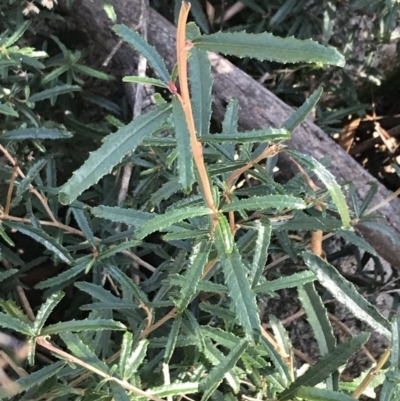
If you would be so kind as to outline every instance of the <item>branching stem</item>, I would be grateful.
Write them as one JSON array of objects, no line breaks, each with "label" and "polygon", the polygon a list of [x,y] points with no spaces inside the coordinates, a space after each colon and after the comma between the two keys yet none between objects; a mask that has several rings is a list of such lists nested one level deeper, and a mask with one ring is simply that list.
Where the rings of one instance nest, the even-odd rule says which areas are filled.
[{"label": "branching stem", "polygon": [[189,51],[191,46],[190,42],[186,41],[186,24],[190,8],[190,4],[182,1],[182,6],[180,11],[177,28],[177,60],[180,88],[180,95],[177,96],[181,102],[186,119],[190,136],[191,147],[193,156],[199,175],[199,179],[205,200],[209,208],[214,212],[212,216],[213,224],[213,229],[218,224],[217,209],[213,199],[211,186],[204,161],[202,144],[197,138],[192,109],[189,90],[188,79],[187,60]]}]

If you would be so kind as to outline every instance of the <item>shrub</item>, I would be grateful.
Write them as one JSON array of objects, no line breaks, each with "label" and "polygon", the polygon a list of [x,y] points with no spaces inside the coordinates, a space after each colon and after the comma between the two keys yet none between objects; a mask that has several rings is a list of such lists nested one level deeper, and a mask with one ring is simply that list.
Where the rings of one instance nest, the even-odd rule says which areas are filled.
[{"label": "shrub", "polygon": [[[237,131],[238,102],[234,99],[228,104],[221,134],[210,132],[212,76],[207,51],[284,62],[308,62],[343,66],[344,58],[334,49],[309,40],[283,39],[268,34],[220,33],[202,36],[195,23],[185,24],[189,7],[183,2],[178,24],[177,43],[178,69],[170,74],[159,54],[136,33],[121,24],[114,27],[117,34],[146,56],[159,78],[130,77],[131,81],[147,83],[169,90],[170,99],[157,98],[157,107],[111,133],[62,187],[56,185],[57,168],[52,158],[46,155],[36,160],[24,175],[18,166],[13,168],[9,192],[2,215],[1,235],[8,245],[0,245],[5,257],[14,267],[0,273],[0,281],[6,286],[20,277],[18,254],[12,252],[11,229],[31,238],[45,248],[55,265],[62,266],[62,272],[35,285],[47,297],[34,316],[27,316],[12,299],[1,300],[0,326],[27,337],[29,346],[23,347],[9,335],[0,335],[0,342],[28,357],[29,364],[41,368],[14,381],[3,381],[2,398],[70,400],[122,400],[182,397],[206,400],[233,399],[240,394],[245,399],[352,400],[377,383],[371,381],[389,357],[389,351],[350,396],[339,379],[338,369],[369,339],[365,332],[337,345],[324,305],[313,283],[317,282],[360,319],[391,340],[393,349],[382,393],[382,400],[397,399],[399,319],[390,322],[325,260],[321,248],[322,232],[336,233],[371,253],[375,251],[351,228],[358,221],[369,218],[368,201],[350,211],[341,187],[324,165],[309,156],[287,149],[283,143],[316,105],[322,90],[317,90],[281,127],[242,132]],[[292,346],[283,325],[271,315],[272,335],[262,327],[257,302],[271,297],[284,288],[296,288],[319,347],[321,358],[304,373],[296,369]],[[3,134],[2,139],[38,141],[71,135],[64,131],[30,124]],[[116,206],[118,188],[112,171],[129,161],[135,165],[131,184],[132,196],[123,207]],[[283,151],[299,163],[301,173],[285,184],[274,181],[273,172],[277,157]],[[264,275],[271,254],[287,254],[299,271],[269,280]],[[26,110],[36,101],[43,101],[73,90],[69,82],[67,87],[53,86],[27,98]],[[53,353],[51,363],[35,362],[36,344]],[[4,45],[7,49],[28,27],[24,22]],[[20,110],[18,101],[4,105],[3,112],[11,116]],[[59,78],[64,62],[44,78],[45,84]],[[303,231],[304,239],[295,243],[288,234],[292,231]],[[9,144],[10,153],[0,147],[14,165],[16,148]],[[22,272],[42,262],[37,260],[23,265]],[[58,41],[63,57],[72,54]],[[63,321],[54,321],[56,307]],[[250,180],[251,186],[241,186],[244,179]],[[38,64],[34,50],[29,53]]]}]

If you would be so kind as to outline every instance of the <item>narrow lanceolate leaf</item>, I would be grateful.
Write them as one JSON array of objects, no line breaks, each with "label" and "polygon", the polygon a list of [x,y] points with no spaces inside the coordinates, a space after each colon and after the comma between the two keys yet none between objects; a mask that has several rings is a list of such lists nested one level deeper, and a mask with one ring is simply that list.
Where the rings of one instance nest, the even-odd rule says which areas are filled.
[{"label": "narrow lanceolate leaf", "polygon": [[94,367],[108,374],[109,372],[109,368],[106,363],[100,360],[89,346],[83,342],[83,338],[76,334],[70,333],[61,333],[60,335],[62,339],[67,346],[70,351],[78,358],[84,361]]},{"label": "narrow lanceolate leaf", "polygon": [[24,224],[11,222],[4,223],[4,224],[32,238],[41,244],[56,255],[63,261],[68,264],[71,264],[73,260],[68,251],[55,239],[40,229],[35,228]]},{"label": "narrow lanceolate leaf", "polygon": [[12,317],[1,312],[0,313],[0,327],[16,331],[28,336],[33,336],[34,334],[33,330],[29,324],[25,323],[19,319]]},{"label": "narrow lanceolate leaf", "polygon": [[173,106],[173,114],[175,129],[175,137],[177,142],[178,162],[178,168],[179,180],[185,191],[190,191],[191,188],[195,180],[193,168],[193,160],[191,148],[191,141],[185,114],[183,110],[182,105],[177,96],[173,96],[172,104]]},{"label": "narrow lanceolate leaf", "polygon": [[170,76],[163,60],[154,47],[150,46],[139,34],[133,31],[125,25],[119,24],[120,25],[115,25],[113,29],[116,33],[116,34],[122,38],[136,49],[140,53],[146,58],[160,77],[164,82],[168,83]]},{"label": "narrow lanceolate leaf", "polygon": [[211,250],[212,242],[204,240],[194,246],[191,258],[190,265],[184,277],[185,277],[184,283],[181,289],[179,299],[176,303],[176,307],[178,312],[183,312],[187,308],[193,297],[198,293],[197,285],[201,277],[204,268],[208,260],[208,256]]},{"label": "narrow lanceolate leaf", "polygon": [[51,287],[65,283],[67,284],[69,280],[75,277],[85,270],[91,261],[90,255],[82,261],[76,265],[54,277],[45,280],[38,283],[35,287],[37,289],[43,289]]},{"label": "narrow lanceolate leaf", "polygon": [[284,220],[275,222],[272,222],[273,230],[294,230],[311,231],[320,230],[325,232],[329,232],[338,230],[342,225],[341,220],[329,216],[325,217],[308,216],[304,214],[302,215],[296,215],[288,220]]},{"label": "narrow lanceolate leaf", "polygon": [[5,387],[0,388],[0,399],[7,399],[12,396],[29,390],[29,389],[42,383],[49,379],[55,375],[65,366],[66,362],[62,361],[58,361],[47,366],[37,371],[26,376],[22,377],[15,382],[16,385],[9,390],[4,388]]},{"label": "narrow lanceolate leaf", "polygon": [[327,354],[333,350],[336,344],[336,340],[333,334],[333,330],[328,318],[326,309],[325,308],[320,297],[316,291],[313,283],[308,283],[303,286],[298,286],[298,295],[307,316],[307,319],[311,326],[319,347],[320,355],[323,356]]},{"label": "narrow lanceolate leaf", "polygon": [[18,273],[18,269],[11,269],[9,270],[0,272],[0,282],[4,281],[15,274]]},{"label": "narrow lanceolate leaf", "polygon": [[92,244],[96,243],[95,242],[94,236],[88,220],[85,214],[84,210],[75,207],[71,207],[72,212],[77,223],[79,227],[82,231],[88,241]]},{"label": "narrow lanceolate leaf", "polygon": [[230,255],[234,249],[235,243],[233,235],[230,229],[229,223],[226,218],[223,214],[219,214],[218,219],[218,224],[216,228],[216,245],[219,253],[221,254]]},{"label": "narrow lanceolate leaf", "polygon": [[313,171],[324,184],[328,190],[337,209],[340,215],[344,228],[348,228],[350,226],[351,220],[346,200],[341,189],[334,176],[320,163],[312,157],[292,150],[288,150],[287,153],[299,160],[301,162]]},{"label": "narrow lanceolate leaf", "polygon": [[208,207],[198,207],[189,207],[176,210],[172,210],[161,215],[156,215],[154,218],[139,226],[137,228],[135,232],[135,237],[139,239],[143,239],[148,235],[154,232],[158,231],[162,231],[173,224],[179,222],[188,218],[202,216],[213,213]]},{"label": "narrow lanceolate leaf", "polygon": [[206,401],[213,393],[217,388],[222,381],[224,377],[230,370],[234,368],[237,362],[242,355],[245,351],[248,345],[248,341],[246,339],[242,339],[229,353],[226,357],[221,363],[214,367],[206,377],[199,383],[199,389],[204,393],[200,401]]},{"label": "narrow lanceolate leaf", "polygon": [[399,399],[400,391],[399,387],[400,369],[400,317],[396,316],[392,322],[391,326],[392,336],[391,340],[390,361],[390,367],[386,374],[381,393],[380,401],[394,401]]},{"label": "narrow lanceolate leaf", "polygon": [[62,131],[57,129],[43,128],[21,128],[16,130],[8,131],[1,135],[0,140],[3,141],[19,140],[32,139],[62,139],[71,138],[72,134],[67,131]]},{"label": "narrow lanceolate leaf", "polygon": [[252,210],[256,210],[273,209],[282,210],[287,208],[294,209],[304,209],[306,206],[305,202],[300,198],[295,197],[291,196],[281,195],[268,195],[264,196],[255,196],[251,198],[244,199],[238,200],[234,200],[229,204],[224,205],[221,210],[224,212],[235,211]]},{"label": "narrow lanceolate leaf", "polygon": [[306,283],[313,282],[316,278],[315,273],[308,271],[296,273],[286,277],[281,277],[277,279],[266,282],[254,288],[255,293],[265,293],[277,291],[286,288],[291,288],[306,284]]},{"label": "narrow lanceolate leaf", "polygon": [[368,339],[370,333],[362,333],[340,344],[333,349],[333,351],[319,359],[316,364],[310,367],[305,374],[299,377],[291,384],[289,388],[282,392],[279,397],[279,401],[291,400],[295,396],[296,392],[300,387],[305,386],[315,387],[315,386],[324,380],[341,366],[346,363],[351,356],[362,347],[362,346]]},{"label": "narrow lanceolate leaf", "polygon": [[135,83],[151,85],[160,87],[168,89],[168,85],[164,82],[158,79],[146,77],[136,76],[126,76],[122,79],[124,83],[125,82]]},{"label": "narrow lanceolate leaf", "polygon": [[41,335],[43,336],[62,333],[75,332],[87,331],[112,330],[126,330],[126,326],[121,323],[112,320],[104,319],[100,319],[94,320],[87,319],[83,320],[75,320],[57,323],[46,327],[42,330]]},{"label": "narrow lanceolate leaf", "polygon": [[16,111],[11,107],[7,105],[0,103],[0,114],[9,115],[14,117],[18,117],[18,112]]},{"label": "narrow lanceolate leaf", "polygon": [[280,140],[290,139],[291,133],[287,130],[283,128],[276,128],[268,127],[268,128],[243,132],[233,132],[226,134],[224,133],[220,134],[204,135],[198,139],[204,143],[220,143],[224,142],[233,143],[243,143],[266,142]]},{"label": "narrow lanceolate leaf", "polygon": [[148,394],[159,397],[177,396],[179,395],[192,394],[198,392],[199,383],[195,382],[191,383],[190,381],[185,383],[177,383],[155,387],[147,391]]},{"label": "narrow lanceolate leaf", "polygon": [[300,398],[309,401],[354,401],[354,398],[347,395],[343,393],[318,388],[310,387],[300,387],[296,392],[296,398]]},{"label": "narrow lanceolate leaf", "polygon": [[325,47],[310,39],[306,40],[299,40],[292,37],[284,38],[276,37],[270,33],[250,34],[243,32],[237,32],[229,33],[220,32],[200,37],[193,40],[193,44],[197,47],[204,50],[240,57],[247,57],[284,63],[292,63],[303,62],[328,64],[340,66],[344,66],[345,62],[344,58],[337,50],[332,47]]},{"label": "narrow lanceolate leaf", "polygon": [[47,319],[51,313],[61,300],[64,297],[65,293],[61,291],[55,293],[48,297],[44,303],[41,306],[36,316],[35,323],[34,321],[33,328],[36,336],[39,336],[42,329]]},{"label": "narrow lanceolate leaf", "polygon": [[255,246],[253,259],[250,271],[250,275],[252,279],[252,289],[256,286],[264,270],[268,257],[268,250],[270,242],[272,229],[270,224],[265,224],[261,222],[256,223],[257,236]]},{"label": "narrow lanceolate leaf", "polygon": [[91,208],[91,213],[95,216],[100,218],[107,219],[114,222],[118,222],[126,224],[126,225],[135,227],[140,225],[152,219],[155,215],[155,214],[138,210],[128,209],[117,207],[102,206]]},{"label": "narrow lanceolate leaf", "polygon": [[323,88],[320,88],[313,92],[313,93],[303,104],[300,108],[299,108],[292,114],[288,120],[286,120],[282,126],[282,128],[286,128],[288,131],[293,132],[293,130],[303,122],[314,108],[315,107],[323,92]]},{"label": "narrow lanceolate leaf", "polygon": [[366,251],[372,255],[377,255],[375,249],[362,237],[358,235],[353,231],[347,230],[339,230],[338,233],[341,237],[360,248]]},{"label": "narrow lanceolate leaf", "polygon": [[307,266],[313,271],[321,285],[323,285],[337,300],[345,305],[356,317],[369,325],[376,331],[390,339],[391,338],[390,325],[387,319],[371,304],[360,294],[353,285],[340,275],[338,271],[333,266],[326,262],[321,258],[306,250],[302,255]]},{"label": "narrow lanceolate leaf", "polygon": [[276,351],[274,346],[268,341],[264,338],[261,339],[261,344],[267,352],[272,362],[279,374],[285,385],[286,386],[292,381],[291,374],[290,374],[288,366],[277,351]]},{"label": "narrow lanceolate leaf", "polygon": [[242,326],[246,335],[251,342],[258,342],[261,333],[258,307],[257,307],[255,295],[251,288],[247,275],[247,269],[242,261],[239,253],[235,245],[231,254],[225,250],[226,247],[220,230],[215,229],[215,244],[218,251],[219,259],[222,266],[226,282],[229,289],[229,295],[233,306],[237,316],[238,321]]},{"label": "narrow lanceolate leaf", "polygon": [[164,363],[168,365],[172,356],[176,346],[177,340],[181,326],[182,320],[182,314],[178,314],[175,318],[173,322],[172,327],[168,336],[168,338],[167,342],[165,346],[164,359]]},{"label": "narrow lanceolate leaf", "polygon": [[229,103],[227,107],[222,125],[222,134],[227,135],[232,133],[232,134],[237,132],[238,118],[238,111],[239,107],[237,98],[232,98]]},{"label": "narrow lanceolate leaf", "polygon": [[143,362],[146,355],[149,342],[147,339],[142,339],[137,345],[126,360],[124,373],[123,377],[127,379],[131,377],[136,373],[140,366]]},{"label": "narrow lanceolate leaf", "polygon": [[154,131],[166,121],[170,114],[170,109],[169,105],[161,105],[155,109],[138,117],[130,123],[111,134],[107,136],[102,146],[91,154],[84,164],[75,172],[71,178],[62,188],[59,195],[60,202],[64,204],[68,204],[72,202],[84,191],[92,185],[96,183],[105,175],[111,172],[112,168],[127,154],[134,151],[146,136],[150,136]]},{"label": "narrow lanceolate leaf", "polygon": [[138,299],[145,304],[149,303],[147,296],[139,287],[135,282],[116,266],[111,264],[107,266],[107,272],[122,286],[129,289],[131,294],[134,298]]},{"label": "narrow lanceolate leaf", "polygon": [[194,47],[190,50],[189,60],[191,95],[191,99],[196,131],[198,136],[200,137],[209,133],[209,127],[211,116],[211,103],[212,99],[211,92],[212,87],[211,64],[208,57],[207,52],[198,49]]},{"label": "narrow lanceolate leaf", "polygon": [[29,98],[29,101],[34,102],[40,101],[51,98],[51,97],[73,92],[77,91],[81,91],[81,87],[77,85],[59,85],[61,86],[56,86],[38,93],[36,93]]}]

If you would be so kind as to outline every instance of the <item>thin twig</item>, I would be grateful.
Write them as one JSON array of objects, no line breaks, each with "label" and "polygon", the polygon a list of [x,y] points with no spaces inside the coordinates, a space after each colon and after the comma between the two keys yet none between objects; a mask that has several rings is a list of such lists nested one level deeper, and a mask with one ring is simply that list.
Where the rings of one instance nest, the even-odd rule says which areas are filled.
[{"label": "thin twig", "polygon": [[126,381],[117,378],[109,375],[87,363],[55,347],[50,343],[43,337],[37,338],[37,343],[46,349],[60,356],[66,360],[73,363],[83,367],[110,381],[114,381],[120,385],[125,389],[137,395],[150,399],[154,401],[165,401],[163,399],[150,394],[132,385]]},{"label": "thin twig", "polygon": [[[49,206],[46,198],[30,184],[29,186],[31,191],[40,201],[48,214],[48,215],[53,222],[59,224],[59,223],[53,214]],[[21,178],[25,178],[25,175],[17,164],[17,162],[5,148],[0,144],[0,149],[9,161],[17,170],[18,174]]]}]

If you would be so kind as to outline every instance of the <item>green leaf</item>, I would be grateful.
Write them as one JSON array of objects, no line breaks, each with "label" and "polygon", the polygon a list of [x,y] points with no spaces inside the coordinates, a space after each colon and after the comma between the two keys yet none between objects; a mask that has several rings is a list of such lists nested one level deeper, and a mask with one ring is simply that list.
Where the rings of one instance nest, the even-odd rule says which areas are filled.
[{"label": "green leaf", "polygon": [[341,366],[346,363],[351,356],[362,347],[368,339],[370,333],[361,333],[338,345],[328,354],[320,358],[316,363],[307,370],[305,374],[299,377],[284,391],[280,395],[278,399],[279,401],[283,401],[291,399],[294,397],[298,389],[303,386],[308,386],[313,387],[324,380]]},{"label": "green leaf", "polygon": [[48,326],[43,329],[41,333],[42,336],[64,333],[73,332],[89,331],[110,330],[126,330],[126,326],[121,323],[112,320],[104,319],[100,319],[94,320],[87,319],[83,320],[76,320],[61,322]]},{"label": "green leaf", "polygon": [[[191,0],[187,1],[191,4],[191,8],[190,10],[193,17],[196,22],[201,28],[205,33],[209,33],[209,29],[207,16],[205,14],[202,6],[199,0]],[[198,33],[195,33],[199,35],[200,35],[200,31],[197,29]]]},{"label": "green leaf", "polygon": [[126,225],[135,227],[140,225],[154,218],[155,214],[138,210],[128,209],[117,207],[112,207],[101,205],[102,206],[95,207],[91,209],[91,213],[95,216],[100,218],[107,219],[114,222],[118,222],[126,224]]},{"label": "green leaf", "polygon": [[202,36],[193,40],[193,44],[200,49],[240,57],[240,58],[247,57],[284,63],[296,63],[300,62],[330,64],[343,67],[345,63],[344,57],[333,47],[325,47],[310,39],[306,40],[298,40],[293,37],[283,38],[278,37],[266,32],[258,34],[249,34],[245,32],[235,32],[231,33],[219,32],[214,34]]},{"label": "green leaf", "polygon": [[155,217],[141,225],[136,228],[135,235],[136,238],[141,239],[154,232],[158,231],[162,231],[173,224],[189,218],[207,215],[212,213],[212,210],[207,207],[188,207],[175,210],[172,210],[160,215],[156,215]]},{"label": "green leaf", "polygon": [[329,216],[323,217],[308,216],[303,213],[303,214],[296,215],[292,218],[288,220],[277,221],[272,223],[274,231],[287,230],[300,231],[311,231],[320,230],[325,232],[329,232],[338,230],[342,226],[342,222],[335,218]]},{"label": "green leaf", "polygon": [[246,274],[247,270],[241,259],[240,255],[235,245],[231,254],[226,249],[225,240],[220,229],[219,223],[215,231],[215,244],[218,251],[219,259],[222,266],[226,282],[229,289],[229,294],[232,304],[237,315],[238,322],[241,324],[249,340],[257,343],[261,333],[258,307],[257,307],[255,295],[251,288]]},{"label": "green leaf", "polygon": [[95,244],[95,240],[92,229],[91,228],[88,220],[83,209],[72,207],[70,208],[79,227],[85,236],[86,239],[93,245]]},{"label": "green leaf", "polygon": [[290,139],[291,135],[289,131],[284,128],[276,128],[268,127],[268,128],[243,132],[235,132],[218,134],[206,135],[199,137],[199,141],[203,143],[243,143],[266,142],[280,140]]},{"label": "green leaf", "polygon": [[14,117],[18,117],[19,115],[17,111],[16,111],[11,107],[5,104],[0,103],[0,113],[5,115],[9,115]]},{"label": "green leaf", "polygon": [[176,308],[179,313],[183,312],[188,306],[191,301],[198,291],[197,285],[200,280],[205,266],[208,260],[208,256],[211,250],[212,242],[204,240],[194,246],[190,260],[190,264],[186,273],[184,277],[184,284],[180,292],[180,296],[176,304]]},{"label": "green leaf", "polygon": [[73,260],[69,253],[57,240],[46,233],[43,230],[35,228],[31,226],[20,223],[10,222],[3,223],[11,228],[16,230],[32,238],[41,244],[60,258],[61,260],[70,265],[73,261]]},{"label": "green leaf", "polygon": [[356,288],[342,276],[339,273],[334,267],[319,257],[309,251],[305,251],[302,255],[307,266],[313,271],[321,285],[323,285],[338,301],[342,303],[359,319],[367,323],[375,330],[389,339],[391,338],[390,325],[386,318],[356,290]]},{"label": "green leaf", "polygon": [[146,77],[136,76],[126,76],[121,80],[124,82],[143,84],[156,86],[164,88],[169,89],[168,85],[164,82],[158,79]]},{"label": "green leaf", "polygon": [[124,250],[132,248],[140,245],[142,241],[129,240],[131,241],[126,241],[119,244],[115,246],[113,246],[103,251],[98,254],[97,260],[101,261],[99,260],[107,259],[114,255],[123,251]]},{"label": "green leaf", "polygon": [[27,391],[33,387],[38,385],[44,382],[58,373],[67,363],[63,361],[58,361],[47,366],[27,376],[22,377],[15,382],[16,386],[13,387],[12,391],[8,391],[4,389],[0,388],[0,398],[2,399]]},{"label": "green leaf", "polygon": [[297,159],[313,171],[324,184],[328,190],[331,196],[333,201],[337,208],[341,218],[344,228],[348,228],[351,224],[351,220],[348,207],[346,201],[346,199],[343,193],[334,176],[320,163],[310,156],[302,154],[296,151],[288,150],[285,152]]},{"label": "green leaf", "polygon": [[295,273],[289,276],[285,277],[281,277],[272,281],[268,281],[254,288],[255,293],[265,293],[272,292],[287,288],[291,288],[299,286],[313,281],[317,278],[314,273],[309,271],[305,271],[303,272]]},{"label": "green leaf", "polygon": [[318,88],[320,89],[315,90],[311,96],[303,103],[301,107],[296,110],[290,117],[288,120],[286,120],[282,126],[282,128],[286,128],[288,131],[293,132],[295,128],[301,124],[307,117],[314,108],[319,100],[323,92],[323,88]]},{"label": "green leaf", "polygon": [[354,401],[354,398],[342,393],[332,391],[318,388],[310,387],[300,387],[296,392],[296,397],[301,398],[308,401]]},{"label": "green leaf", "polygon": [[72,134],[67,131],[62,131],[57,129],[39,128],[22,128],[6,132],[0,136],[0,140],[12,141],[13,140],[19,140],[17,141],[28,139],[62,139],[71,138]]},{"label": "green leaf", "polygon": [[191,99],[195,126],[198,137],[209,134],[209,130],[211,115],[211,106],[212,98],[211,93],[213,80],[211,74],[211,63],[206,52],[193,47],[190,51],[188,60],[190,73],[189,77],[191,89]]},{"label": "green leaf", "polygon": [[140,53],[146,58],[160,77],[164,82],[168,83],[170,77],[168,71],[164,62],[155,48],[149,45],[138,33],[134,32],[129,28],[124,25],[120,24],[114,26],[113,29],[116,33],[116,34],[122,38],[136,49]]},{"label": "green leaf", "polygon": [[[129,379],[136,373],[140,366],[143,362],[146,355],[149,342],[147,339],[141,339],[138,343],[134,350],[126,354],[121,353],[120,362],[120,369],[123,369],[123,373],[121,370],[121,377],[125,380]],[[126,332],[124,336],[132,337],[132,333]]]},{"label": "green leaf", "polygon": [[237,362],[242,355],[245,351],[248,346],[248,342],[247,339],[242,339],[229,353],[221,363],[214,367],[204,379],[199,383],[199,387],[200,391],[203,391],[203,395],[200,401],[206,401],[213,393],[217,388],[222,381],[224,377],[230,370],[234,368]]},{"label": "green leaf", "polygon": [[117,267],[113,265],[107,265],[107,271],[114,279],[120,283],[120,285],[130,290],[130,294],[135,298],[146,304],[148,303],[147,295],[139,288],[139,286],[135,284],[133,280],[129,277]]},{"label": "green leaf", "polygon": [[111,80],[114,78],[113,77],[105,73],[89,67],[79,64],[75,64],[73,69],[85,75],[96,78],[96,79],[107,80]]},{"label": "green leaf", "polygon": [[255,196],[246,199],[234,200],[229,204],[224,205],[221,210],[224,212],[234,211],[255,210],[263,210],[272,208],[280,211],[287,208],[294,209],[304,209],[306,206],[305,202],[300,198],[284,195],[268,195],[264,196]]},{"label": "green leaf", "polygon": [[17,269],[11,269],[9,270],[0,272],[0,282],[4,281],[15,274],[18,273],[19,270]]},{"label": "green leaf", "polygon": [[256,223],[257,236],[255,244],[254,254],[252,264],[250,270],[250,276],[252,279],[252,289],[256,286],[264,270],[268,257],[268,250],[270,243],[271,237],[271,233],[272,229],[270,224],[265,224],[261,222]]},{"label": "green leaf", "polygon": [[13,330],[21,333],[30,337],[35,335],[34,334],[32,327],[19,319],[9,316],[1,312],[0,313],[0,327]]},{"label": "green leaf", "polygon": [[325,308],[320,297],[316,291],[313,283],[308,283],[303,286],[298,286],[298,295],[307,316],[307,319],[311,326],[320,351],[320,355],[323,356],[327,354],[333,350],[336,344],[336,340],[333,334],[333,330],[328,318],[326,309]]},{"label": "green leaf", "polygon": [[92,260],[89,255],[88,257],[84,257],[84,260],[69,269],[64,271],[58,275],[45,280],[39,282],[35,287],[37,289],[43,289],[55,286],[58,286],[64,283],[67,284],[69,280],[75,277],[85,270]]},{"label": "green leaf", "polygon": [[173,177],[173,178],[169,180],[161,186],[158,190],[151,194],[151,196],[149,202],[152,205],[159,205],[163,199],[164,200],[169,199],[171,196],[181,190],[182,186],[178,177]]},{"label": "green leaf", "polygon": [[53,294],[48,297],[45,302],[41,306],[36,316],[33,326],[33,330],[36,336],[40,336],[40,333],[46,321],[54,309],[59,303],[63,297],[64,297],[65,293],[61,291]]},{"label": "green leaf", "polygon": [[76,85],[62,85],[60,86],[55,86],[49,89],[36,93],[30,97],[29,96],[29,101],[32,102],[36,102],[48,99],[53,97],[54,96],[58,96],[63,94],[70,93],[78,91],[81,91],[81,87]]},{"label": "green leaf", "polygon": [[27,20],[24,21],[19,23],[18,24],[13,30],[11,35],[7,38],[5,40],[1,45],[5,47],[4,48],[10,47],[11,46],[19,40],[30,26],[32,22],[33,21]]},{"label": "green leaf", "polygon": [[346,230],[340,230],[339,229],[338,234],[347,241],[366,251],[372,255],[377,256],[377,254],[375,250],[361,235],[357,235],[354,231]]},{"label": "green leaf", "polygon": [[174,123],[175,127],[175,137],[177,142],[177,146],[179,182],[181,183],[185,191],[190,192],[190,190],[195,181],[193,167],[193,161],[190,135],[184,111],[183,110],[182,105],[177,96],[173,96],[172,102]]},{"label": "green leaf", "polygon": [[276,351],[274,346],[268,341],[264,338],[261,339],[261,344],[267,352],[280,377],[286,387],[292,381],[291,374],[290,374],[288,366],[283,360],[279,353]]},{"label": "green leaf", "polygon": [[160,126],[166,121],[170,114],[170,109],[169,105],[162,105],[138,117],[130,123],[117,131],[107,136],[102,146],[91,154],[84,164],[74,173],[72,177],[62,188],[59,195],[60,203],[65,204],[72,203],[81,193],[92,185],[98,182],[100,178],[109,173],[116,164],[127,154],[134,151],[142,141],[144,137],[149,136]]},{"label": "green leaf", "polygon": [[223,214],[219,214],[218,219],[218,224],[216,228],[216,235],[217,247],[221,253],[228,255],[232,253],[235,243],[234,238],[232,233],[227,219]]},{"label": "green leaf", "polygon": [[182,319],[182,314],[178,314],[175,318],[173,322],[172,327],[168,336],[168,340],[165,346],[164,357],[164,363],[169,364],[171,358],[175,349],[179,333],[181,327]]},{"label": "green leaf", "polygon": [[232,98],[229,102],[227,107],[222,125],[222,134],[227,135],[238,132],[237,131],[238,119],[238,111],[239,107],[238,100],[237,98]]},{"label": "green leaf", "polygon": [[380,401],[393,401],[397,400],[400,392],[399,380],[400,376],[400,317],[396,316],[393,320],[391,324],[391,328],[392,336],[391,340],[390,363],[390,367],[386,374],[381,393]]},{"label": "green leaf", "polygon": [[199,383],[195,382],[191,383],[190,381],[185,383],[177,383],[155,387],[147,391],[147,393],[158,397],[165,397],[177,395],[181,395],[190,394],[198,392]]},{"label": "green leaf", "polygon": [[65,332],[61,332],[60,336],[66,345],[73,355],[91,365],[91,366],[96,368],[109,375],[109,368],[106,363],[102,361],[97,357],[95,353],[89,346],[91,344],[85,344],[83,338],[76,334]]}]

